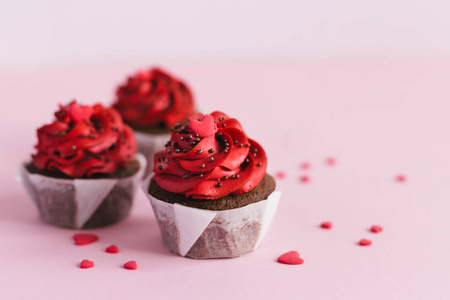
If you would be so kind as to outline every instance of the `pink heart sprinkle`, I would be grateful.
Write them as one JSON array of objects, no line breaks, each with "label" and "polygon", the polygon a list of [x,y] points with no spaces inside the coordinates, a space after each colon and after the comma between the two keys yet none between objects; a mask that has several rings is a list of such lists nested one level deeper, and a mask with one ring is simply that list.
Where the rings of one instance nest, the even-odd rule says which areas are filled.
[{"label": "pink heart sprinkle", "polygon": [[308,183],[310,181],[310,177],[305,175],[300,177],[300,181],[304,183]]},{"label": "pink heart sprinkle", "polygon": [[84,260],[80,263],[80,268],[84,269],[91,268],[94,266],[94,262],[86,259]]},{"label": "pink heart sprinkle", "polygon": [[284,179],[286,177],[286,173],[281,171],[279,172],[278,172],[275,174],[276,178],[280,179]]},{"label": "pink heart sprinkle", "polygon": [[290,251],[281,255],[277,260],[277,262],[285,264],[296,265],[305,263],[303,262],[305,261],[301,258],[300,257],[298,252],[296,251]]},{"label": "pink heart sprinkle", "polygon": [[137,269],[137,265],[136,261],[128,261],[130,262],[126,262],[124,265],[124,268],[130,270],[135,270]]},{"label": "pink heart sprinkle", "polygon": [[320,224],[321,228],[327,229],[331,229],[333,224],[331,223],[333,222],[327,221]]},{"label": "pink heart sprinkle", "polygon": [[406,176],[404,175],[400,175],[402,174],[396,176],[396,181],[399,182],[405,182],[406,180]]},{"label": "pink heart sprinkle", "polygon": [[199,137],[205,137],[214,135],[216,130],[216,125],[215,125],[213,117],[211,115],[207,115],[200,117],[201,114],[197,114],[190,117],[188,126],[189,130],[193,133],[197,133]]},{"label": "pink heart sprinkle", "polygon": [[378,233],[382,231],[383,229],[381,226],[377,225],[373,225],[370,230],[374,233]]},{"label": "pink heart sprinkle", "polygon": [[305,170],[309,170],[311,166],[310,165],[308,162],[304,162],[300,164],[300,168]]},{"label": "pink heart sprinkle", "polygon": [[94,234],[84,233],[78,233],[73,235],[73,240],[75,241],[75,245],[86,245],[94,242],[98,240],[99,238],[98,236]]},{"label": "pink heart sprinkle", "polygon": [[331,157],[329,159],[328,157],[325,161],[325,163],[329,166],[334,166],[336,163],[336,159]]},{"label": "pink heart sprinkle", "polygon": [[368,246],[372,245],[372,241],[367,239],[362,239],[359,241],[359,245],[362,246]]},{"label": "pink heart sprinkle", "polygon": [[104,250],[108,253],[118,253],[119,251],[118,247],[116,245],[112,245],[108,247]]}]

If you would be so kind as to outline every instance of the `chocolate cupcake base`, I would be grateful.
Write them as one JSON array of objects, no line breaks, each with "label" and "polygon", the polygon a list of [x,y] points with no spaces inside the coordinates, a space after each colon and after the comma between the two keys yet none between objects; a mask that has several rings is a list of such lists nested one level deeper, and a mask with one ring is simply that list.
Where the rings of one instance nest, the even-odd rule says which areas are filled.
[{"label": "chocolate cupcake base", "polygon": [[[275,214],[281,194],[281,192],[273,191],[263,199],[238,208],[219,210],[202,209],[188,206],[181,204],[176,201],[159,200],[148,192],[152,176],[144,182],[143,188],[151,202],[157,220],[159,225],[165,246],[171,251],[182,256],[199,259],[236,257],[254,250],[258,247],[265,235]],[[259,193],[256,186],[255,189],[247,193]],[[247,199],[253,197],[246,195]],[[264,184],[264,180],[259,184]],[[179,195],[174,194],[174,198]]]},{"label": "chocolate cupcake base", "polygon": [[110,225],[118,222],[124,219],[130,211],[135,192],[142,178],[146,165],[146,160],[144,156],[140,154],[136,154],[135,158],[138,163],[139,167],[134,173],[129,176],[118,178],[69,179],[52,177],[37,173],[32,173],[25,163],[20,168],[20,178],[30,196],[38,208],[41,219],[45,222],[55,226],[76,229],[95,228]]}]

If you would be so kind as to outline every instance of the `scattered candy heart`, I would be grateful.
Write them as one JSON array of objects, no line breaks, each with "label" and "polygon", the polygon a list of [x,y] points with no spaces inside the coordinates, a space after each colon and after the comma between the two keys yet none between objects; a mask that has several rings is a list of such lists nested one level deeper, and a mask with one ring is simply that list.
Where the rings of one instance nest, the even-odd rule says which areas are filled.
[{"label": "scattered candy heart", "polygon": [[382,231],[383,229],[381,226],[377,225],[373,225],[370,230],[374,233],[378,233]]},{"label": "scattered candy heart", "polygon": [[194,133],[196,133],[201,137],[205,137],[209,136],[214,135],[216,127],[213,117],[211,115],[207,115],[203,116],[203,114],[199,113],[193,115],[189,118],[189,122],[188,126],[190,130]]},{"label": "scattered candy heart", "polygon": [[274,175],[279,179],[284,179],[286,176],[285,172],[279,171],[281,172],[278,172]]},{"label": "scattered candy heart", "polygon": [[330,158],[332,157],[328,158],[325,160],[325,162],[328,166],[332,166],[336,164],[336,159],[334,158]]},{"label": "scattered candy heart", "polygon": [[333,224],[331,223],[333,222],[327,221],[320,224],[321,228],[327,229],[331,229]]},{"label": "scattered candy heart", "polygon": [[296,251],[290,251],[281,255],[277,260],[277,262],[285,264],[296,265],[305,263],[303,262],[305,261],[301,258],[300,257],[298,252]]},{"label": "scattered candy heart", "polygon": [[94,242],[98,240],[99,238],[98,236],[94,234],[84,233],[78,233],[73,235],[73,240],[75,241],[75,245],[86,245]]},{"label": "scattered candy heart", "polygon": [[400,175],[402,174],[396,176],[397,183],[398,182],[405,182],[406,180],[406,176],[404,175]]},{"label": "scattered candy heart", "polygon": [[84,260],[80,263],[80,268],[85,269],[94,267],[94,262],[86,259]]},{"label": "scattered candy heart", "polygon": [[128,261],[130,262],[126,262],[124,265],[124,268],[130,270],[135,270],[137,269],[137,265],[136,261]]},{"label": "scattered candy heart", "polygon": [[310,164],[308,162],[304,162],[300,164],[300,168],[304,169],[305,170],[311,169],[310,168]]},{"label": "scattered candy heart", "polygon": [[112,245],[108,247],[105,250],[105,252],[110,253],[118,253],[119,251],[118,247],[116,245]]},{"label": "scattered candy heart", "polygon": [[303,176],[301,176],[300,179],[301,182],[306,183],[310,181],[310,177],[305,175]]},{"label": "scattered candy heart", "polygon": [[362,246],[370,246],[372,243],[372,241],[367,239],[362,239],[359,241],[359,245]]}]

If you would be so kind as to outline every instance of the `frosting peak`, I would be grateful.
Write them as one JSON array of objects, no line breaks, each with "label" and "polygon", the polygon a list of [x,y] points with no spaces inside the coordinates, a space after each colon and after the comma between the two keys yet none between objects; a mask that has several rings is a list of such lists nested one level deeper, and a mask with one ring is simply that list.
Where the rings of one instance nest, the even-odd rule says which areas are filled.
[{"label": "frosting peak", "polygon": [[188,125],[184,126],[178,124],[172,129],[171,138],[167,143],[165,151],[157,152],[154,157],[154,178],[160,187],[170,192],[181,193],[196,199],[216,199],[229,194],[241,194],[252,190],[263,179],[267,165],[267,159],[263,148],[257,143],[247,137],[238,121],[221,112],[215,111],[209,115],[195,114],[190,117]]},{"label": "frosting peak", "polygon": [[149,70],[143,70],[138,72],[119,87],[116,92],[116,99],[113,107],[119,111],[125,121],[131,125],[137,127],[147,127],[164,125],[169,128],[173,126],[178,122],[184,122],[194,110],[193,97],[187,85],[157,67]]},{"label": "frosting peak", "polygon": [[35,147],[38,151],[32,158],[34,165],[39,169],[53,171],[57,170],[73,178],[89,177],[96,173],[113,173],[120,167],[127,165],[134,157],[137,145],[134,134],[130,127],[124,124],[118,112],[112,108],[105,108],[100,104],[82,106],[74,101],[67,106],[61,105],[59,110],[55,113],[56,119],[53,123],[45,125],[37,130],[38,143]]}]

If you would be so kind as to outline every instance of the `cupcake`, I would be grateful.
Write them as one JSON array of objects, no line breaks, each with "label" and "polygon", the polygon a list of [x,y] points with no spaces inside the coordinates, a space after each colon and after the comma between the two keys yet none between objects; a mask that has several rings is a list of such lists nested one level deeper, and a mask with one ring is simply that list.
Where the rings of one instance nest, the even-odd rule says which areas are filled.
[{"label": "cupcake", "polygon": [[143,187],[151,203],[162,234],[164,244],[171,251],[182,256],[194,258],[223,258],[236,257],[256,249],[261,242],[274,216],[281,193],[275,191],[276,183],[270,175],[266,174],[267,160],[264,149],[255,141],[247,137],[238,121],[220,112],[214,112],[209,115],[195,114],[190,117],[187,126],[178,125],[172,130],[171,139],[166,143],[164,151],[157,152],[154,156],[154,174],[145,180]]},{"label": "cupcake", "polygon": [[136,153],[137,143],[132,129],[124,124],[119,113],[114,108],[106,108],[100,104],[81,106],[74,101],[66,106],[60,105],[59,109],[55,114],[55,120],[51,123],[43,126],[37,130],[38,142],[35,147],[38,152],[31,156],[31,161],[22,164],[20,168],[20,178],[30,196],[38,208],[42,220],[54,226],[70,228],[93,228],[113,224],[123,219],[128,215],[136,189],[139,184],[146,166],[146,160],[144,156]]},{"label": "cupcake", "polygon": [[186,123],[188,118],[194,111],[194,103],[192,93],[186,84],[158,68],[154,68],[149,70],[141,71],[130,77],[121,85],[117,88],[115,100],[113,106],[122,116],[124,122],[134,129],[138,143],[138,151],[144,154],[148,160],[146,175],[152,170],[152,157],[155,152],[163,149],[165,143],[170,137],[170,130],[176,123]]}]

